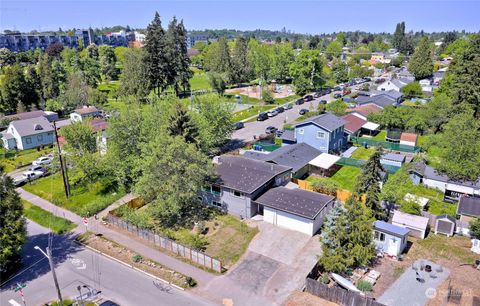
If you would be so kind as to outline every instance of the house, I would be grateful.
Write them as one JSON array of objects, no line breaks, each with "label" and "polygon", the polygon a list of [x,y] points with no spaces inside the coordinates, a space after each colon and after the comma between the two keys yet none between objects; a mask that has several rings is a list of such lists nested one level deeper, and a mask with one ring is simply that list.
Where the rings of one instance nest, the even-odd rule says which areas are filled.
[{"label": "house", "polygon": [[345,121],[342,119],[330,113],[326,113],[317,116],[306,119],[306,120],[295,125],[295,139],[297,143],[306,143],[315,148],[325,153],[332,151],[341,151],[344,147],[346,143],[344,132]]},{"label": "house", "polygon": [[88,124],[92,127],[93,131],[97,134],[97,147],[100,153],[100,154],[104,155],[106,153],[107,147],[107,130],[108,124],[104,119],[98,118],[96,118],[89,121],[88,120]]},{"label": "house", "polygon": [[55,139],[54,134],[54,130],[50,122],[43,116],[30,119],[11,121],[6,131],[2,132],[3,146],[7,149],[13,149],[24,150],[46,145],[50,145],[54,143]]},{"label": "house", "polygon": [[297,189],[291,189],[283,187],[277,187],[269,190],[254,201],[260,206],[260,212],[263,207],[263,221],[282,227],[304,233],[311,236],[318,232],[322,225],[326,215],[334,204],[334,197],[319,193],[296,188]]},{"label": "house", "polygon": [[228,213],[243,218],[250,218],[259,213],[259,206],[253,201],[268,190],[273,187],[285,185],[290,180],[292,168],[275,164],[239,156],[223,155],[214,159],[215,170],[219,179],[212,181],[210,186],[202,191],[200,197],[204,203],[210,205]]},{"label": "house", "polygon": [[394,211],[392,220],[392,224],[403,227],[409,229],[409,235],[415,237],[422,239],[425,239],[429,219],[425,217],[409,214],[398,211]]},{"label": "house", "polygon": [[292,178],[303,178],[309,171],[309,162],[316,157],[323,153],[322,152],[305,143],[291,144],[293,145],[284,146],[268,154],[264,154],[253,151],[248,151],[242,156],[264,161],[292,168]]},{"label": "house", "polygon": [[92,106],[84,106],[84,107],[77,109],[69,115],[72,122],[79,121],[84,121],[82,120],[88,117],[93,118],[99,116],[100,114],[99,110],[96,107]]},{"label": "house", "polygon": [[457,213],[460,217],[460,221],[463,222],[468,222],[468,223],[474,218],[480,218],[480,198],[478,197],[465,196],[461,196],[457,207]]},{"label": "house", "polygon": [[417,134],[413,133],[401,133],[400,138],[400,145],[415,147],[417,146],[417,141],[418,137]]},{"label": "house", "polygon": [[5,118],[12,121],[15,120],[23,120],[35,118],[40,117],[44,117],[50,122],[52,122],[58,120],[58,113],[51,111],[35,110],[37,111],[24,112],[5,116]]},{"label": "house", "polygon": [[409,230],[403,227],[398,226],[382,221],[375,221],[373,226],[374,232],[374,238],[373,238],[376,248],[380,252],[385,253],[391,256],[399,256],[404,250],[407,244],[407,237]]},{"label": "house", "polygon": [[367,121],[367,120],[362,118],[362,116],[359,116],[353,113],[343,116],[342,118],[346,123],[344,127],[345,134],[348,142],[350,141],[352,136],[357,137],[364,133],[372,134],[379,129],[379,125],[375,123]]},{"label": "house", "polygon": [[401,154],[389,153],[385,153],[387,154],[383,154],[380,160],[380,163],[383,165],[388,165],[397,167],[401,167],[405,161],[406,157],[405,155]]},{"label": "house", "polygon": [[447,237],[453,236],[453,235],[455,231],[456,219],[448,215],[441,215],[436,217],[435,222],[434,230],[435,234],[443,234],[449,236]]},{"label": "house", "polygon": [[377,88],[377,90],[386,91],[393,90],[399,92],[405,86],[413,82],[415,80],[404,78],[393,78],[395,79],[388,80],[380,84]]},{"label": "house", "polygon": [[389,105],[393,106],[397,106],[401,103],[404,95],[393,90],[388,91],[382,92],[383,91],[372,93],[368,96],[363,95],[357,97],[355,101],[356,101],[358,105],[370,104],[371,103],[376,105],[382,109]]},{"label": "house", "polygon": [[402,79],[407,80],[412,82],[415,81],[415,76],[406,69],[404,68],[396,72],[396,76],[398,79]]},{"label": "house", "polygon": [[444,193],[444,201],[452,203],[457,203],[461,195],[467,195],[480,197],[480,176],[476,181],[458,180],[450,179],[446,174],[440,173],[432,167],[428,166],[423,162],[416,162],[412,168],[408,170],[410,178],[414,184],[422,184],[430,188],[438,189]]},{"label": "house", "polygon": [[367,120],[368,115],[372,113],[378,113],[382,111],[383,109],[384,108],[374,103],[364,103],[354,108],[350,108],[346,110],[346,113],[352,114],[364,120]]}]

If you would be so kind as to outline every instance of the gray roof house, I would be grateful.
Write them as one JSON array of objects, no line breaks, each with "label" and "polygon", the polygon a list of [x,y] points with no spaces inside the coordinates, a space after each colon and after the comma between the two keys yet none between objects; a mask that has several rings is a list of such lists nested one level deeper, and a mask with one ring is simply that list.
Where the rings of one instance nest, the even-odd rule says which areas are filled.
[{"label": "gray roof house", "polygon": [[254,201],[263,209],[263,220],[278,226],[301,232],[306,234],[312,236],[321,228],[325,217],[328,212],[334,205],[334,197],[320,193],[299,189],[291,189],[283,187],[277,187],[269,190]]},{"label": "gray roof house", "polygon": [[461,196],[457,208],[457,215],[460,215],[460,221],[465,221],[469,222],[472,218],[480,218],[480,198],[478,197],[465,196]]},{"label": "gray roof house", "polygon": [[3,146],[8,149],[15,149],[24,150],[46,145],[51,145],[54,141],[54,130],[52,125],[44,116],[21,120],[11,121],[6,131],[2,132]]},{"label": "gray roof house", "polygon": [[326,113],[313,117],[309,118],[295,125],[295,139],[297,143],[305,143],[325,153],[332,151],[342,151],[346,143],[346,137],[344,134],[344,127],[346,121],[330,113]]},{"label": "gray roof house", "polygon": [[203,190],[201,194],[201,200],[205,203],[211,205],[231,214],[244,218],[250,218],[259,213],[258,205],[253,202],[256,198],[272,187],[285,185],[290,180],[292,168],[262,161],[239,156],[223,155],[214,159],[215,170],[218,178],[212,181],[211,185]]},{"label": "gray roof house", "polygon": [[390,153],[385,153],[387,154],[383,154],[380,160],[380,163],[383,165],[389,165],[397,167],[401,167],[405,161],[406,160],[406,156],[402,154]]},{"label": "gray roof house", "polygon": [[298,144],[286,145],[268,154],[264,154],[253,151],[249,151],[245,152],[244,156],[252,159],[261,160],[289,167],[292,167],[292,176],[295,178],[302,178],[308,171],[308,166],[309,162],[322,153],[322,152],[305,143],[296,143]]},{"label": "gray roof house", "polygon": [[396,106],[400,104],[403,98],[403,94],[394,90],[389,90],[385,91],[374,91],[371,95],[367,96],[357,96],[356,101],[359,106],[362,105],[372,103],[378,106],[383,108],[389,105]]}]

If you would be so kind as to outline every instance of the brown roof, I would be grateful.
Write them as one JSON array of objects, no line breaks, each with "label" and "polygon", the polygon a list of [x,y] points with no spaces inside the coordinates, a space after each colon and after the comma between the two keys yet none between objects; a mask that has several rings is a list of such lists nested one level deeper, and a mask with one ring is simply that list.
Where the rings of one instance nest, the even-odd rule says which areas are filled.
[{"label": "brown roof", "polygon": [[366,117],[371,113],[376,113],[381,112],[383,108],[373,103],[366,103],[368,104],[364,104],[355,108],[351,108],[346,110],[348,112],[356,112]]},{"label": "brown roof", "polygon": [[92,113],[97,112],[98,112],[98,109],[96,107],[92,106],[90,106],[81,108],[75,110],[75,114],[76,113],[83,115]]},{"label": "brown roof", "polygon": [[401,142],[402,141],[415,142],[417,141],[417,134],[411,133],[402,133],[400,137]]},{"label": "brown roof", "polygon": [[104,129],[105,131],[108,126],[108,124],[105,120],[98,118],[88,121],[88,123],[92,128],[95,132],[103,131]]},{"label": "brown roof", "polygon": [[352,114],[348,114],[342,117],[346,122],[345,127],[344,125],[344,130],[351,134],[356,132],[361,129],[364,124],[368,122],[359,117]]}]

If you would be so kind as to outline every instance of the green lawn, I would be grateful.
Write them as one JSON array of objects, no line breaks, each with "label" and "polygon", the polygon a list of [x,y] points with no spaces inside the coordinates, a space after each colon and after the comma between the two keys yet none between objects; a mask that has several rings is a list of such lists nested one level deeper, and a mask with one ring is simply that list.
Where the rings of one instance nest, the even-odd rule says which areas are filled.
[{"label": "green lawn", "polygon": [[43,198],[82,216],[91,216],[100,211],[124,195],[124,191],[106,187],[102,182],[96,182],[83,186],[71,186],[71,195],[69,199],[65,197],[61,173],[57,173],[47,177],[42,178],[22,187],[26,190]]},{"label": "green lawn", "polygon": [[[328,178],[322,178],[324,179],[333,181],[337,183],[341,189],[352,191],[354,190],[356,184],[357,178],[361,171],[361,168],[357,167],[349,166],[342,166],[342,168],[337,171],[334,175]],[[309,176],[306,180],[311,182],[318,177],[313,176]]]},{"label": "green lawn", "polygon": [[210,83],[209,83],[207,74],[203,72],[195,72],[193,76],[190,80],[189,83],[190,81],[191,90],[200,90],[204,89],[209,90],[211,89]]},{"label": "green lawn", "polygon": [[255,116],[262,112],[268,111],[269,110],[275,108],[275,105],[268,105],[266,106],[255,106],[252,108],[237,112],[234,113],[232,119],[235,122],[237,122],[253,116]]},{"label": "green lawn", "polygon": [[42,226],[50,229],[54,232],[60,234],[66,233],[76,227],[76,225],[68,220],[56,216],[49,212],[38,207],[27,201],[22,199],[22,201],[24,212],[24,216],[34,222]]},{"label": "green lawn", "polygon": [[385,130],[381,130],[376,136],[372,137],[373,140],[381,141],[385,141],[385,140],[387,133]]},{"label": "green lawn", "polygon": [[8,151],[3,148],[0,148],[0,164],[4,166],[4,171],[7,173],[12,171],[22,166],[26,166],[36,159],[44,155],[51,153],[54,150],[50,148],[42,150],[32,149],[19,151],[11,150]]},{"label": "green lawn", "polygon": [[375,149],[371,148],[366,149],[363,147],[359,147],[353,152],[351,157],[355,159],[366,160],[368,160],[370,157],[375,151]]},{"label": "green lawn", "polygon": [[114,93],[119,89],[121,84],[120,81],[111,81],[107,83],[100,83],[98,86],[98,90],[99,90],[106,93],[108,98],[114,98]]}]

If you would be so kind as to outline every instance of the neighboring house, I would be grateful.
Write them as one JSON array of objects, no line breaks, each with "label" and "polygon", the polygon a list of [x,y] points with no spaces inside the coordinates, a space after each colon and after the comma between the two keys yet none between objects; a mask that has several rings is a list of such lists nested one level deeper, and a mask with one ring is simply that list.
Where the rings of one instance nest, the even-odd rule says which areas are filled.
[{"label": "neighboring house", "polygon": [[353,113],[343,116],[342,118],[346,123],[344,127],[345,134],[348,142],[351,138],[353,136],[359,137],[364,132],[371,134],[379,129],[379,125],[362,118],[362,116],[359,116]]},{"label": "neighboring house", "polygon": [[49,111],[38,110],[34,111],[19,113],[6,116],[5,115],[5,119],[12,120],[23,120],[35,118],[40,117],[44,117],[50,122],[52,122],[58,120],[58,113],[50,111]]},{"label": "neighboring house", "polygon": [[389,165],[397,167],[401,167],[405,161],[406,157],[406,156],[402,154],[390,153],[385,153],[387,154],[383,154],[380,160],[380,163],[383,165]]},{"label": "neighboring house", "polygon": [[480,218],[480,198],[478,197],[462,196],[459,201],[457,208],[457,213],[460,217],[460,221],[469,223],[473,218]]},{"label": "neighboring house", "polygon": [[203,190],[201,194],[201,198],[204,203],[213,206],[233,215],[243,218],[250,218],[261,212],[258,204],[254,203],[254,200],[269,189],[273,187],[285,185],[290,180],[291,174],[291,167],[282,166],[267,162],[250,159],[245,157],[223,155],[214,159],[215,168],[218,179],[212,182],[211,186]]},{"label": "neighboring house", "polygon": [[398,226],[382,221],[375,221],[373,226],[374,232],[374,237],[373,239],[377,250],[388,255],[393,256],[399,256],[404,250],[407,244],[407,237],[409,230],[403,227]]},{"label": "neighboring house", "polygon": [[456,219],[448,215],[446,215],[436,216],[434,230],[435,234],[443,234],[449,236],[447,237],[453,236],[453,235],[455,231]]},{"label": "neighboring house", "polygon": [[377,90],[386,91],[393,90],[399,92],[405,86],[413,82],[414,80],[409,79],[405,78],[396,78],[394,79],[388,80],[380,84],[377,88]]},{"label": "neighboring house", "polygon": [[295,131],[293,130],[284,130],[284,131],[281,136],[282,142],[282,146],[294,144],[296,143],[295,136]]},{"label": "neighboring house", "polygon": [[263,208],[263,220],[274,225],[301,232],[311,236],[318,232],[322,225],[326,215],[334,205],[334,197],[315,192],[299,189],[290,189],[283,187],[277,187],[269,190],[254,201],[260,206],[260,212]]},{"label": "neighboring house", "polygon": [[292,178],[303,178],[309,171],[309,162],[322,153],[322,152],[305,143],[291,144],[293,145],[284,146],[268,154],[259,153],[254,151],[248,151],[244,153],[244,157],[260,160],[292,168]]},{"label": "neighboring house", "polygon": [[408,146],[415,147],[417,146],[417,142],[418,138],[417,134],[411,133],[402,133],[400,136],[400,145],[404,145]]},{"label": "neighboring house", "polygon": [[92,106],[84,106],[84,107],[77,109],[69,115],[72,122],[79,121],[84,121],[82,120],[88,117],[93,118],[99,116],[100,114],[99,110],[96,107]]},{"label": "neighboring house", "polygon": [[396,77],[399,79],[403,79],[407,80],[411,82],[415,81],[415,76],[406,69],[404,68],[396,72]]},{"label": "neighboring house", "polygon": [[97,135],[97,147],[100,153],[100,154],[104,155],[106,153],[107,147],[107,131],[108,123],[104,120],[100,118],[96,118],[89,121],[88,122],[88,123],[92,128]]},{"label": "neighboring house", "polygon": [[24,150],[34,148],[41,146],[53,144],[55,140],[54,134],[54,130],[50,122],[43,116],[30,119],[11,121],[6,131],[2,132],[3,146],[7,149],[13,149]]},{"label": "neighboring house", "polygon": [[348,113],[350,113],[364,120],[367,120],[368,115],[372,113],[378,113],[382,111],[383,109],[384,108],[374,103],[366,103],[361,105],[354,108],[350,108],[345,111]]},{"label": "neighboring house", "polygon": [[346,144],[346,141],[344,133],[344,129],[345,121],[342,119],[330,113],[327,113],[317,116],[306,119],[306,120],[295,125],[295,139],[297,143],[306,143],[315,148],[325,153],[332,151],[341,151]]},{"label": "neighboring house", "polygon": [[403,227],[409,229],[409,235],[417,238],[424,239],[426,235],[429,219],[425,217],[409,214],[398,211],[395,211],[392,220],[392,224]]},{"label": "neighboring house", "polygon": [[422,184],[428,187],[438,189],[444,193],[444,201],[452,203],[457,203],[461,195],[467,195],[480,197],[480,176],[476,181],[458,180],[452,180],[445,174],[440,173],[432,167],[428,166],[423,162],[418,162],[409,170],[409,175],[414,184]]},{"label": "neighboring house", "polygon": [[399,105],[402,101],[403,95],[401,96],[393,95],[390,93],[386,93],[384,94],[378,94],[367,96],[358,96],[355,101],[356,101],[359,106],[361,106],[367,104],[374,104],[383,109],[387,106],[395,106]]}]

